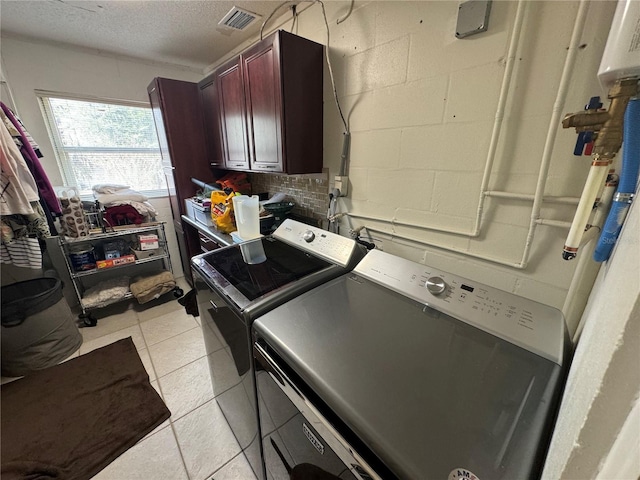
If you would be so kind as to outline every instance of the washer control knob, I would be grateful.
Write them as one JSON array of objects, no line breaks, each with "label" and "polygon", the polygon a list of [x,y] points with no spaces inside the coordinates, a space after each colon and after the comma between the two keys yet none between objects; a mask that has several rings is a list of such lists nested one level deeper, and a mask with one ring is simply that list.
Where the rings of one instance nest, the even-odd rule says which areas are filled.
[{"label": "washer control knob", "polygon": [[308,243],[312,242],[315,238],[315,235],[313,231],[309,230],[306,230],[303,235],[303,239]]},{"label": "washer control knob", "polygon": [[445,292],[447,286],[444,280],[439,277],[436,276],[428,278],[426,283],[426,287],[429,292],[434,295],[439,295]]}]

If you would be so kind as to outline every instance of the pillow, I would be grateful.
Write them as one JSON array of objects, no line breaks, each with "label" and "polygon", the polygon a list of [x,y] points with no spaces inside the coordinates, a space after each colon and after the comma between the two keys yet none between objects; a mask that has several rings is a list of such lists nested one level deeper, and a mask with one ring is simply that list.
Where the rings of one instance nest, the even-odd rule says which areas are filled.
[{"label": "pillow", "polygon": [[92,186],[92,190],[97,193],[110,194],[116,193],[120,190],[130,189],[131,187],[126,185],[112,184],[100,184]]},{"label": "pillow", "polygon": [[96,199],[103,205],[107,205],[114,202],[127,200],[139,202],[145,202],[149,198],[134,190],[128,189],[118,190],[118,191],[114,193],[104,194],[95,194]]}]

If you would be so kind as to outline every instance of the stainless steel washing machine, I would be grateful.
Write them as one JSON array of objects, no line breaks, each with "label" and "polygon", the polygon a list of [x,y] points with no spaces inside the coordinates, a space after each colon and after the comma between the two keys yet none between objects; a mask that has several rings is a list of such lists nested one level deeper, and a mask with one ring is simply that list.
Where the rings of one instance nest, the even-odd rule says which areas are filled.
[{"label": "stainless steel washing machine", "polygon": [[254,349],[264,453],[268,478],[280,480],[314,468],[328,478],[476,479],[485,480],[538,478],[541,472],[569,364],[569,342],[562,314],[556,309],[439,270],[373,250],[349,273],[319,286],[260,317],[253,325]]},{"label": "stainless steel washing machine", "polygon": [[304,292],[351,270],[366,252],[352,240],[287,218],[272,235],[216,250],[193,258],[192,262],[198,305],[215,397],[242,450],[258,478],[262,479],[264,475],[260,444],[250,333],[251,323],[261,315]]}]

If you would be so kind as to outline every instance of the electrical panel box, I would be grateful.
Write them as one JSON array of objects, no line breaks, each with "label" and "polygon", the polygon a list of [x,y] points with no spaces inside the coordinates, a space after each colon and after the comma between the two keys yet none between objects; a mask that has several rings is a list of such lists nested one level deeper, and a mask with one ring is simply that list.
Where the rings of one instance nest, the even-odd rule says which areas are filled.
[{"label": "electrical panel box", "polygon": [[491,0],[468,0],[459,5],[458,15],[455,35],[458,38],[462,38],[482,32],[487,31],[491,5]]}]

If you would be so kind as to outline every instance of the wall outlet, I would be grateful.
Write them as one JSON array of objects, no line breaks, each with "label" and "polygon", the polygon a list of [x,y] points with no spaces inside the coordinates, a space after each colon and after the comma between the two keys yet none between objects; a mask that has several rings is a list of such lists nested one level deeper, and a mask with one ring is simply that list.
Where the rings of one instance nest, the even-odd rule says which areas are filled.
[{"label": "wall outlet", "polygon": [[344,197],[348,196],[348,176],[342,176],[336,175],[334,178],[334,188],[340,190],[340,197]]}]

